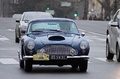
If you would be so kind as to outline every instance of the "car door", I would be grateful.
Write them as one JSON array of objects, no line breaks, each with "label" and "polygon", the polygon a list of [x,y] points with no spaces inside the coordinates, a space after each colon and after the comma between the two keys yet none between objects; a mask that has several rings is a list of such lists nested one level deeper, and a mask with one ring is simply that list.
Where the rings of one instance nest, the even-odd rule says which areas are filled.
[{"label": "car door", "polygon": [[120,15],[120,11],[117,11],[113,19],[110,24],[110,28],[111,26],[110,31],[111,29],[110,36],[110,40],[111,38],[110,43],[110,45],[112,49],[112,50],[115,54],[116,51],[116,47],[117,39],[119,37],[119,33],[120,29],[118,26],[118,20],[117,16]]}]

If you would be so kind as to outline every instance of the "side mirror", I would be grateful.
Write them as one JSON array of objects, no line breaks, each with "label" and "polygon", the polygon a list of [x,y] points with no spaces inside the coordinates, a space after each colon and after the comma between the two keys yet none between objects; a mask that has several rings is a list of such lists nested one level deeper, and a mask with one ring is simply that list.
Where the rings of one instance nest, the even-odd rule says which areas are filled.
[{"label": "side mirror", "polygon": [[81,36],[84,37],[85,35],[84,31],[83,33],[82,31]]},{"label": "side mirror", "polygon": [[21,33],[25,34],[26,31],[21,31]]},{"label": "side mirror", "polygon": [[112,22],[111,21],[110,26],[114,27],[118,27],[118,22]]},{"label": "side mirror", "polygon": [[16,19],[16,22],[19,23],[21,21],[18,19]]}]

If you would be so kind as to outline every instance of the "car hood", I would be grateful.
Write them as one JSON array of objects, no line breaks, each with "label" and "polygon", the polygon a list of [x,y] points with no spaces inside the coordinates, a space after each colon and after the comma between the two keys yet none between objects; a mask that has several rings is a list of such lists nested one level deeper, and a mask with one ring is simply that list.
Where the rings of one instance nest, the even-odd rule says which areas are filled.
[{"label": "car hood", "polygon": [[47,33],[49,34],[45,33],[47,34],[34,35],[30,36],[33,40],[34,38],[34,40],[37,44],[41,43],[45,45],[48,44],[65,44],[70,45],[74,42],[76,42],[80,41],[79,38],[80,40],[80,36],[75,34],[68,34],[60,33],[62,34],[58,33]]}]

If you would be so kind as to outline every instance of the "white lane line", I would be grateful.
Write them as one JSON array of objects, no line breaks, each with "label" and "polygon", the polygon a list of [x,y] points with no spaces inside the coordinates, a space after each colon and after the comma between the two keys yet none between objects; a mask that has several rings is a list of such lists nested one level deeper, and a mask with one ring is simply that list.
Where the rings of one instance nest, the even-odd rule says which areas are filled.
[{"label": "white lane line", "polygon": [[106,39],[96,39],[102,41],[106,41]]},{"label": "white lane line", "polygon": [[90,33],[96,35],[102,36],[106,37],[106,35],[101,34],[93,32],[88,32],[87,30],[79,29],[81,31]]},{"label": "white lane line", "polygon": [[2,56],[4,55],[0,56],[0,58],[18,58],[18,55],[14,56]]},{"label": "white lane line", "polygon": [[101,61],[107,62],[106,58],[94,58]]},{"label": "white lane line", "polygon": [[89,39],[85,39],[90,42],[94,42],[94,40]]},{"label": "white lane line", "polygon": [[9,29],[7,30],[13,32],[15,30],[11,29]]},{"label": "white lane line", "polygon": [[0,48],[0,50],[14,50],[18,51],[18,48]]},{"label": "white lane line", "polygon": [[107,40],[103,38],[99,38],[98,36],[85,36],[85,37],[88,41],[92,41],[96,40],[101,41],[105,41]]},{"label": "white lane line", "polygon": [[19,64],[19,62],[12,58],[0,58],[0,62],[3,64]]},{"label": "white lane line", "polygon": [[4,41],[9,40],[7,37],[0,35],[0,41]]}]

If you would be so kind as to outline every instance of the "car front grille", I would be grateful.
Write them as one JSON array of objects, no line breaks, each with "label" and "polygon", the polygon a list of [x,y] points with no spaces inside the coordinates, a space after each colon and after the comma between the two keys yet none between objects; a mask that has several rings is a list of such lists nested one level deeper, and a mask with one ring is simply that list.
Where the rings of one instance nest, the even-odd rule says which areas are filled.
[{"label": "car front grille", "polygon": [[45,49],[46,53],[50,55],[70,55],[70,50],[73,49],[72,47],[63,45],[49,45],[42,48]]}]

